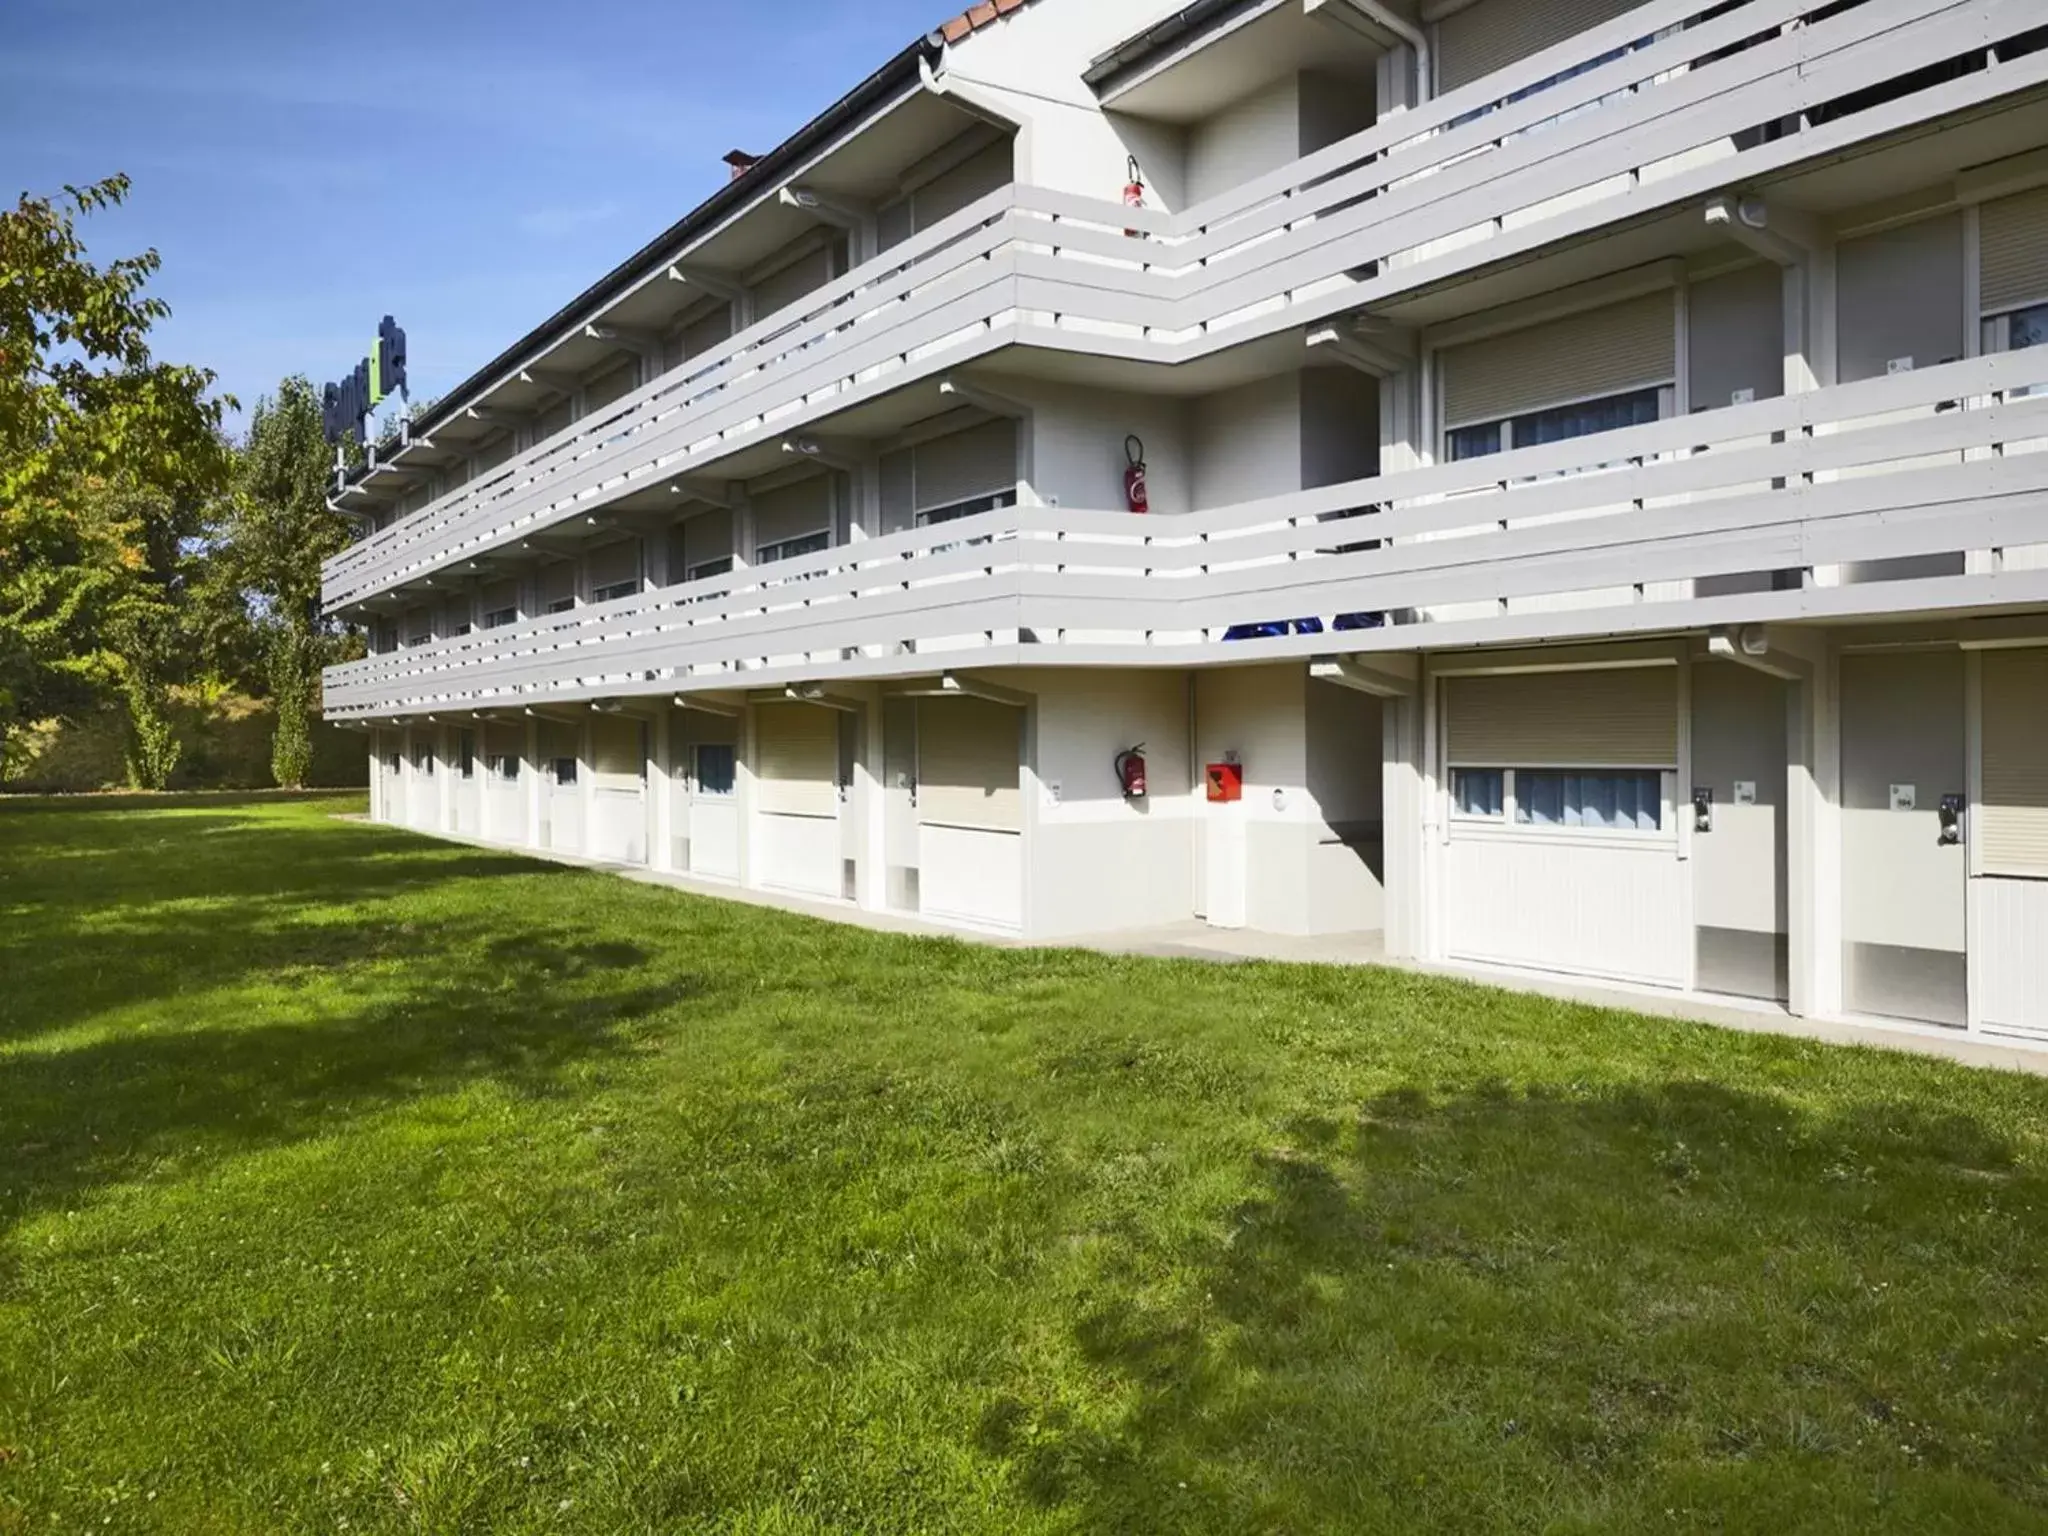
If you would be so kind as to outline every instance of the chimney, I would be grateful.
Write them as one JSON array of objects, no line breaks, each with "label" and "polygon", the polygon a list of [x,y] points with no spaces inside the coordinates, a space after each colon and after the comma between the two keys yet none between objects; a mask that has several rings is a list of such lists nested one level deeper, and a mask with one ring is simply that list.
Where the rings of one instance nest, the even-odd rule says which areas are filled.
[{"label": "chimney", "polygon": [[723,157],[724,162],[729,168],[729,180],[736,180],[745,175],[758,161],[761,157],[735,148]]}]

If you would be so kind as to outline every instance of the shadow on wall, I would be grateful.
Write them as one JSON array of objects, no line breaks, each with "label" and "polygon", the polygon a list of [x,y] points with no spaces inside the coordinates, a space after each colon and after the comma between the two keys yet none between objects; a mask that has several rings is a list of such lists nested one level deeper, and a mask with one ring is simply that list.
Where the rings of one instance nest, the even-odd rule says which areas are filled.
[{"label": "shadow on wall", "polygon": [[1439,1102],[1409,1091],[1368,1103],[1353,1122],[1304,1121],[1259,1161],[1260,1191],[1195,1253],[1112,1257],[1125,1296],[1132,1276],[1188,1275],[1199,1306],[1102,1305],[1076,1322],[1071,1342],[1092,1370],[1127,1390],[1128,1415],[1107,1426],[1021,1391],[993,1403],[978,1430],[981,1450],[1004,1461],[1029,1498],[1087,1530],[1469,1531],[1536,1528],[1784,1529],[1853,1506],[1892,1529],[2003,1529],[2048,1498],[2042,1425],[2048,1422],[2048,1185],[1973,1121],[1888,1106],[1824,1122],[1770,1098],[1681,1081],[1655,1089],[1579,1095],[1484,1091]]}]

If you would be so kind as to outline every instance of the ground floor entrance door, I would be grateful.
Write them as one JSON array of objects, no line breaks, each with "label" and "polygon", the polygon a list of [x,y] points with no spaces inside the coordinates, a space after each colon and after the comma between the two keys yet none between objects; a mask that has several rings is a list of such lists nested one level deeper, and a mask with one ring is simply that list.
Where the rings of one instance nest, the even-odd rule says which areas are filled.
[{"label": "ground floor entrance door", "polygon": [[1958,650],[1847,652],[1839,661],[1843,1003],[1846,1012],[1962,1027],[1967,1023],[1965,796],[1966,784],[1964,657]]},{"label": "ground floor entrance door", "polygon": [[1694,817],[1692,848],[1696,987],[1702,991],[1779,1001],[1789,997],[1789,962],[1787,916],[1787,753],[1788,683],[1757,670],[1729,662],[1703,661],[1692,666],[1692,793],[1703,804],[1681,811]]}]

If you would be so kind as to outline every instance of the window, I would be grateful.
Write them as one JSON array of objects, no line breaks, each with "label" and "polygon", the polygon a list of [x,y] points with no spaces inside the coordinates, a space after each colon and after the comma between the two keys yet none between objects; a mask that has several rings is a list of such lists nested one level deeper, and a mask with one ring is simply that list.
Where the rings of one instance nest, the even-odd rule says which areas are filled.
[{"label": "window", "polygon": [[517,781],[519,774],[519,758],[512,754],[496,754],[488,757],[486,763],[488,771],[499,780],[508,782]]},{"label": "window", "polygon": [[1657,831],[1661,828],[1662,774],[1655,771],[1599,771],[1517,770],[1515,777],[1515,820],[1519,825],[1572,827],[1616,831]]},{"label": "window", "polygon": [[755,563],[766,564],[828,549],[831,545],[830,531],[821,531],[760,545],[756,547]]},{"label": "window", "polygon": [[[1988,317],[1983,322],[1983,350],[1988,353],[2021,350],[2048,345],[2048,304],[2041,304]],[[2043,394],[2043,381],[2009,387],[2005,393],[2009,399]],[[2048,375],[2048,362],[2043,362],[2041,372]]]},{"label": "window", "polygon": [[[1016,504],[1015,488],[1007,488],[993,493],[919,511],[915,515],[915,526],[924,527],[937,525]],[[959,542],[933,546],[929,553],[938,554],[957,548],[993,543],[993,535],[986,534]]]},{"label": "window", "polygon": [[1452,773],[1452,793],[1454,814],[1463,817],[1502,820],[1504,813],[1504,772],[1498,769],[1453,768]]},{"label": "window", "polygon": [[432,777],[435,769],[435,761],[433,752],[429,749],[422,748],[416,752],[414,765],[417,773],[423,777]]},{"label": "window", "polygon": [[473,731],[463,730],[458,733],[458,748],[457,753],[460,776],[465,780],[475,778],[475,739]]},{"label": "window", "polygon": [[694,581],[729,574],[733,567],[732,557],[728,555],[696,563],[687,567],[685,573],[685,580]]},{"label": "window", "polygon": [[593,602],[602,603],[634,595],[640,591],[640,583],[636,580],[627,580],[607,584],[594,589],[592,595]]},{"label": "window", "polygon": [[1014,504],[1017,498],[1014,489],[1005,489],[993,493],[919,511],[915,515],[915,524],[920,527],[940,524]]},{"label": "window", "polygon": [[405,642],[408,647],[420,647],[430,644],[433,638],[430,632],[419,632],[409,637]]},{"label": "window", "polygon": [[545,613],[551,615],[571,611],[577,606],[576,599],[572,596],[568,596],[549,601],[544,608]]},{"label": "window", "polygon": [[1450,788],[1451,816],[1457,820],[1481,821],[1532,829],[1554,828],[1596,832],[1655,833],[1663,830],[1664,771],[1656,769],[1506,769],[1487,767],[1452,767]]},{"label": "window", "polygon": [[1544,409],[1501,420],[1450,428],[1446,434],[1446,455],[1453,462],[1654,422],[1660,419],[1662,387],[1651,387],[1622,394]]},{"label": "window", "polygon": [[551,768],[554,784],[559,787],[566,787],[575,785],[577,781],[578,769],[577,759],[573,757],[559,757],[552,760]]},{"label": "window", "polygon": [[450,638],[457,638],[466,636],[471,633],[472,627],[470,623],[466,621],[455,623],[450,629]]},{"label": "window", "polygon": [[518,613],[516,606],[508,606],[488,611],[482,615],[482,629],[488,630],[511,625],[517,621]]},{"label": "window", "polygon": [[730,796],[735,790],[735,750],[731,744],[699,743],[693,749],[693,775],[696,793],[705,796]]}]

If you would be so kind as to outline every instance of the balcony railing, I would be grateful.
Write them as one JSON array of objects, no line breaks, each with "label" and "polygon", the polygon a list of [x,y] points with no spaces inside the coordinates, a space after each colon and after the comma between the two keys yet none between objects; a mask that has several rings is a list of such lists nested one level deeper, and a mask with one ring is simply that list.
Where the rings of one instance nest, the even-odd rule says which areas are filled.
[{"label": "balcony railing", "polygon": [[[451,562],[475,557],[607,501],[705,469],[736,448],[1014,342],[1171,363],[1285,327],[1313,322],[1600,225],[1706,195],[1779,168],[2048,81],[2048,48],[2004,59],[1997,47],[2042,27],[2039,0],[1872,0],[1809,24],[1818,0],[1658,0],[1176,216],[1030,187],[1006,187],[337,556],[324,569],[326,605],[340,608]],[[1953,59],[1975,72],[1915,87],[1930,63]]]},{"label": "balcony railing", "polygon": [[[1018,506],[350,663],[326,674],[329,715],[391,716],[844,677],[878,677],[969,665],[1147,664],[1322,652],[1425,648],[1912,610],[1969,610],[2048,601],[2048,398],[2024,394],[2048,380],[2048,349],[2010,353],[1175,518]],[[1921,565],[1835,569],[1921,557]]]}]

